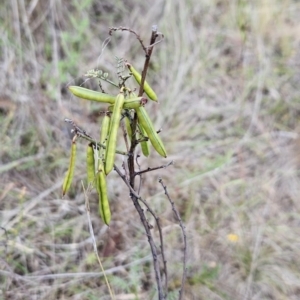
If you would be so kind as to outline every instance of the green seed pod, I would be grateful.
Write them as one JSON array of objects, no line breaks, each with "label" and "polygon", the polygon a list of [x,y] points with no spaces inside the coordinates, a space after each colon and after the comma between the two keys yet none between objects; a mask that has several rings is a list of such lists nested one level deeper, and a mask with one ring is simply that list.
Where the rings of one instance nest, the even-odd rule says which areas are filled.
[{"label": "green seed pod", "polygon": [[[141,144],[141,147],[143,155],[147,157],[151,154],[150,153],[149,141],[143,141],[139,144]],[[142,134],[142,137],[148,137],[143,127],[140,124],[139,128]]]},{"label": "green seed pod", "polygon": [[147,98],[141,97],[134,97],[132,98],[126,99],[123,106],[124,109],[133,109],[137,108],[141,106],[144,106],[147,102]]},{"label": "green seed pod", "polygon": [[74,176],[75,165],[76,155],[76,144],[74,139],[72,142],[71,150],[71,154],[70,159],[69,168],[65,176],[63,184],[63,188],[62,195],[64,196],[66,194],[70,187]]},{"label": "green seed pod", "polygon": [[161,156],[166,157],[167,157],[166,151],[162,142],[159,136],[155,130],[151,121],[144,107],[140,107],[140,108],[135,109],[137,114],[139,123],[143,128],[146,132],[149,138],[151,143],[154,148]]},{"label": "green seed pod", "polygon": [[106,225],[109,225],[111,218],[111,214],[107,193],[106,177],[105,175],[103,165],[100,161],[97,176],[97,189],[99,196],[99,213],[101,218]]},{"label": "green seed pod", "polygon": [[110,124],[108,141],[106,150],[105,167],[105,173],[108,175],[113,168],[115,158],[115,154],[117,141],[117,132],[118,130],[121,117],[121,113],[124,102],[124,96],[123,92],[120,92],[117,97],[116,100],[113,111]]},{"label": "green seed pod", "polygon": [[[145,92],[151,100],[156,101],[157,101],[157,96],[156,94],[150,86],[145,80],[144,83],[144,87],[143,87]],[[126,65],[132,74],[139,85],[141,84],[141,74],[135,69],[134,68],[131,64],[127,63],[126,64]]]},{"label": "green seed pod", "polygon": [[76,96],[80,98],[82,98],[88,100],[100,102],[114,104],[115,102],[115,97],[111,95],[95,91],[87,89],[82,87],[76,86],[68,86],[69,90]]},{"label": "green seed pod", "polygon": [[[100,138],[100,142],[101,144],[106,146],[107,144],[109,131],[110,121],[110,117],[108,113],[105,113],[104,117],[102,121],[101,127]],[[105,149],[101,149],[100,154],[105,153]]]},{"label": "green seed pod", "polygon": [[93,145],[91,144],[89,144],[87,148],[86,156],[87,170],[87,180],[88,184],[93,184],[95,179],[95,165],[94,152]]},{"label": "green seed pod", "polygon": [[[123,108],[126,109],[132,109],[139,108],[137,107],[143,106],[147,103],[147,99],[142,97],[134,97],[136,98],[131,98],[124,101]],[[113,110],[114,105],[110,105],[108,108],[108,111],[112,112]]]}]

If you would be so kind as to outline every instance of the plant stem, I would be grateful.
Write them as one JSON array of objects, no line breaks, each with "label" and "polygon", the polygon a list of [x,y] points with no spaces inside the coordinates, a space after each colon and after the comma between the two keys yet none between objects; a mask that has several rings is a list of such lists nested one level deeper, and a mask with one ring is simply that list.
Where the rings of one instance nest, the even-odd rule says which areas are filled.
[{"label": "plant stem", "polygon": [[[132,134],[131,145],[129,153],[128,161],[129,177],[129,184],[122,174],[118,172],[116,166],[115,169],[119,174],[131,190],[130,196],[139,215],[146,232],[151,250],[153,261],[156,281],[157,283],[158,295],[158,299],[161,300],[165,299],[163,291],[159,262],[158,259],[156,246],[153,239],[148,222],[145,216],[144,211],[138,201],[139,197],[136,193],[134,188],[135,184],[135,179],[136,175],[134,162],[135,164],[134,154],[137,143],[136,136],[137,118],[137,114],[135,113],[131,128],[132,130]],[[138,96],[141,96],[145,90],[143,88],[149,64],[153,49],[153,45],[157,37],[157,26],[152,26],[152,32],[150,42],[150,46],[146,51],[144,67],[142,73],[141,83]]]}]

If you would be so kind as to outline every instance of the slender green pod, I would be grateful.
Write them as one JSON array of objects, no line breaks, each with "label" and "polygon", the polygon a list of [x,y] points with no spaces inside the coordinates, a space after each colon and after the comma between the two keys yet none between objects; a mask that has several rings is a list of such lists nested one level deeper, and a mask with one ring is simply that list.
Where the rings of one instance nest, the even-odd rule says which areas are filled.
[{"label": "slender green pod", "polygon": [[122,90],[118,95],[114,106],[109,129],[109,134],[106,152],[105,161],[105,173],[108,175],[113,168],[115,158],[115,154],[117,141],[117,133],[121,117],[121,113],[124,102],[124,95]]},{"label": "slender green pod", "polygon": [[[147,102],[148,101],[147,98],[141,97],[135,97],[137,98],[133,98],[125,100],[124,105],[123,103],[123,108],[126,109],[133,109],[137,108],[141,106],[144,106]],[[114,107],[114,105],[110,105],[108,108],[109,111],[112,112]]]},{"label": "slender green pod", "polygon": [[109,225],[111,218],[111,214],[107,192],[106,177],[104,172],[104,168],[102,163],[100,159],[100,161],[97,176],[97,188],[99,196],[99,213],[101,218],[106,225]]},{"label": "slender green pod", "polygon": [[95,101],[105,103],[115,104],[115,97],[111,95],[95,91],[87,89],[82,87],[76,86],[68,86],[69,90],[76,96],[87,100]]},{"label": "slender green pod", "polygon": [[89,144],[87,148],[86,155],[87,173],[87,180],[88,184],[93,184],[95,179],[95,164],[94,153],[94,149],[92,144]]},{"label": "slender green pod", "polygon": [[109,133],[110,119],[110,117],[108,113],[105,113],[104,117],[103,118],[101,126],[100,141],[101,144],[105,144]]},{"label": "slender green pod", "polygon": [[123,107],[125,109],[133,109],[137,108],[141,106],[144,106],[147,102],[148,101],[147,98],[143,97],[133,97],[135,98],[130,98],[125,100]]},{"label": "slender green pod", "polygon": [[[102,121],[100,135],[100,142],[101,144],[106,146],[107,145],[108,135],[109,134],[110,118],[109,113],[105,113],[105,114]],[[101,148],[100,154],[101,154],[105,153],[105,149]]]},{"label": "slender green pod", "polygon": [[[69,90],[76,96],[83,99],[99,102],[112,104],[114,105],[116,97],[111,95],[87,89],[82,87],[76,86],[69,86]],[[133,109],[141,106],[146,104],[147,103],[147,99],[143,97],[132,97],[134,98],[126,99],[124,103],[124,108],[129,109]]]},{"label": "slender green pod", "polygon": [[[157,96],[156,94],[147,82],[145,79],[144,84],[144,88],[143,86],[144,91],[148,96],[151,100],[156,101],[157,101]],[[139,85],[141,84],[141,75],[131,64],[127,63],[126,64],[126,65],[132,74]]]},{"label": "slender green pod", "polygon": [[129,139],[131,142],[132,136],[132,131],[129,117],[127,116],[125,116],[125,121],[126,131]]},{"label": "slender green pod", "polygon": [[[151,154],[150,153],[149,141],[143,141],[140,143],[143,155],[147,157]],[[142,135],[140,136],[143,137],[148,137],[143,127],[144,126],[139,125],[139,129],[140,129]]]},{"label": "slender green pod", "polygon": [[162,141],[159,136],[155,130],[151,121],[144,107],[140,107],[140,108],[135,109],[137,114],[139,123],[143,128],[146,132],[149,138],[151,143],[154,148],[161,156],[166,157],[167,157],[166,151]]},{"label": "slender green pod", "polygon": [[74,176],[75,165],[76,155],[76,144],[75,139],[73,139],[71,149],[71,153],[69,167],[64,179],[63,185],[63,189],[62,194],[64,196],[66,194],[70,187]]}]

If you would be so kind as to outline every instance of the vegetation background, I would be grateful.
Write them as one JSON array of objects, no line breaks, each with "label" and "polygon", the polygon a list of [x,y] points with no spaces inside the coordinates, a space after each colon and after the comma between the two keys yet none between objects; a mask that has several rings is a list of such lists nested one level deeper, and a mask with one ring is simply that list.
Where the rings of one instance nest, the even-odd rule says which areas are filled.
[{"label": "vegetation background", "polygon": [[[109,299],[106,286],[93,252],[85,211],[81,181],[85,179],[85,141],[78,142],[79,151],[74,185],[67,197],[61,199],[61,187],[64,174],[68,167],[70,140],[64,120],[68,116],[93,136],[97,136],[101,119],[98,113],[106,107],[72,97],[66,88],[70,84],[81,84],[85,79],[82,75],[89,69],[100,67],[115,77],[116,65],[114,56],[124,57],[141,70],[144,56],[135,36],[125,33],[115,33],[105,50],[102,46],[110,27],[125,26],[137,30],[147,44],[154,23],[165,36],[164,41],[155,48],[148,80],[159,95],[160,104],[148,104],[147,108],[157,127],[163,129],[161,135],[169,154],[168,159],[161,159],[153,151],[149,159],[140,158],[141,167],[156,166],[175,160],[175,166],[144,176],[144,184],[141,192],[162,220],[170,279],[169,299],[177,299],[181,273],[182,242],[179,228],[157,178],[162,176],[183,217],[188,235],[188,277],[184,299],[300,299],[300,182],[299,178],[300,54],[300,2],[295,0],[227,1],[216,0],[114,1],[78,0],[66,1],[13,0],[2,2],[0,13],[0,146],[0,299]],[[148,243],[125,186],[115,174],[111,174],[108,182],[113,216],[110,228],[105,227],[97,214],[97,197],[94,191],[89,196],[93,223],[99,252],[117,299],[156,299],[155,286]],[[97,89],[97,80],[88,80],[85,87]]]}]

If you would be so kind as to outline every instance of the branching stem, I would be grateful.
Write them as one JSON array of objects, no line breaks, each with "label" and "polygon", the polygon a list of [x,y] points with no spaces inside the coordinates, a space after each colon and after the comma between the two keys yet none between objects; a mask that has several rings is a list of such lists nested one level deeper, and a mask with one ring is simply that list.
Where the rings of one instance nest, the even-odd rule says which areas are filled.
[{"label": "branching stem", "polygon": [[[118,174],[122,179],[129,189],[130,191],[130,196],[139,215],[146,232],[151,250],[153,259],[155,275],[156,280],[158,289],[159,300],[165,299],[163,292],[162,283],[158,258],[157,249],[152,236],[151,231],[151,227],[148,222],[145,215],[143,210],[138,200],[139,200],[146,206],[149,211],[154,217],[156,221],[159,219],[158,218],[149,206],[135,191],[127,180],[125,175],[121,173],[121,172],[115,164],[114,168]],[[162,233],[161,228],[159,222],[157,222],[158,227],[160,235],[162,241]],[[163,247],[162,250],[163,253]]]},{"label": "branching stem", "polygon": [[183,223],[179,213],[176,207],[174,202],[171,198],[167,190],[167,188],[162,179],[160,177],[159,182],[162,186],[169,201],[171,203],[172,209],[178,221],[182,231],[183,241],[184,246],[183,265],[183,272],[181,286],[179,293],[179,300],[181,300],[183,299],[184,291],[184,285],[186,280],[187,266],[186,268],[187,252],[187,241],[186,236],[185,227]]}]

